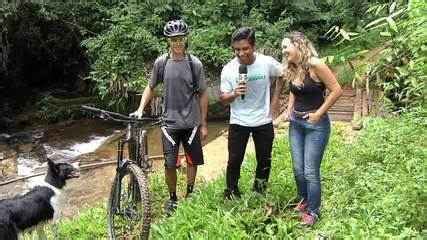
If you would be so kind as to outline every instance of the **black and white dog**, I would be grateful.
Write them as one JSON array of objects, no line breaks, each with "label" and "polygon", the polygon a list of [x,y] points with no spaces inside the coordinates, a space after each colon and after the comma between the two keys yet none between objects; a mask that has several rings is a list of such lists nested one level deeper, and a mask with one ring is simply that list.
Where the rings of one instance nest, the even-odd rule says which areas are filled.
[{"label": "black and white dog", "polygon": [[52,160],[48,159],[48,169],[43,183],[33,188],[25,194],[9,199],[0,200],[0,240],[13,240],[18,239],[18,233],[24,230],[32,227],[49,220],[56,220],[59,216],[59,207],[58,202],[61,191],[65,185],[67,179],[79,177],[79,172],[77,168],[68,163],[54,163]]}]

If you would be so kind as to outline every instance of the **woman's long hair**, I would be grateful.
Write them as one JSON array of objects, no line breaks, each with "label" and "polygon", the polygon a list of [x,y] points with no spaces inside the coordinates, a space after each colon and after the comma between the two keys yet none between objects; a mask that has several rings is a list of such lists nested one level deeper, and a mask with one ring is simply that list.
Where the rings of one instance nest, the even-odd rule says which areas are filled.
[{"label": "woman's long hair", "polygon": [[309,70],[311,63],[313,57],[318,57],[318,54],[313,45],[311,41],[307,38],[306,38],[304,34],[300,32],[292,32],[288,35],[286,35],[282,41],[282,49],[287,48],[286,43],[290,41],[294,45],[298,51],[299,57],[299,63],[287,63],[287,56],[283,56],[283,74],[285,79],[291,82],[296,85],[302,85],[305,77]]}]

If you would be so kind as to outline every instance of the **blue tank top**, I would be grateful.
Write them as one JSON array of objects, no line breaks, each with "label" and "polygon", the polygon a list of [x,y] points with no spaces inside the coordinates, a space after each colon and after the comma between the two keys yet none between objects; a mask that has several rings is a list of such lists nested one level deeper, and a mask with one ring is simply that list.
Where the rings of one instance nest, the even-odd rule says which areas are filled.
[{"label": "blue tank top", "polygon": [[312,79],[309,73],[307,73],[301,86],[298,86],[290,82],[290,91],[294,94],[295,98],[294,106],[294,110],[301,112],[314,111],[318,109],[323,104],[325,97],[325,86],[323,82],[317,82]]}]

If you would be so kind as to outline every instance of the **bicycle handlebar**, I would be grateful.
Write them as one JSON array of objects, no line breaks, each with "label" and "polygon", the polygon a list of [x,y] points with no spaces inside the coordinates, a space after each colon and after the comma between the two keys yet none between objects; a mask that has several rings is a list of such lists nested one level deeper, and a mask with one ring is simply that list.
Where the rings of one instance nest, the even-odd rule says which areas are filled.
[{"label": "bicycle handlebar", "polygon": [[118,113],[112,112],[97,108],[85,105],[80,106],[83,110],[87,110],[99,114],[101,118],[106,118],[117,122],[136,123],[149,122],[147,121],[156,122],[152,125],[158,124],[161,120],[157,117],[147,117],[137,118],[131,117]]}]

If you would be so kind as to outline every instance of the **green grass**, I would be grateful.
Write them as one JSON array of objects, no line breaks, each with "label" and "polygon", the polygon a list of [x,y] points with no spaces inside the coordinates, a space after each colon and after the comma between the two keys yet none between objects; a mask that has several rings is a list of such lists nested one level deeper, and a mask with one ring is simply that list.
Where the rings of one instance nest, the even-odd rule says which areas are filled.
[{"label": "green grass", "polygon": [[[191,198],[180,203],[176,213],[170,218],[163,218],[162,207],[166,194],[162,174],[153,176],[155,220],[152,226],[152,239],[283,239],[306,238],[312,239],[317,236],[326,236],[332,238],[369,239],[410,238],[423,239],[426,235],[426,173],[427,145],[425,141],[427,133],[426,110],[418,114],[388,119],[368,119],[359,137],[351,144],[343,138],[347,135],[342,125],[334,126],[331,139],[322,164],[322,181],[323,195],[321,220],[311,229],[300,226],[297,214],[292,211],[291,203],[296,194],[287,139],[283,133],[276,138],[273,151],[273,164],[268,192],[265,197],[250,192],[255,164],[254,156],[248,156],[242,168],[241,187],[244,194],[241,200],[223,201],[224,177],[202,185]],[[101,205],[85,211],[74,219],[63,221],[59,227],[61,239],[106,239],[105,208]],[[181,175],[180,180],[181,191],[185,181]]]},{"label": "green grass", "polygon": [[388,120],[372,119],[367,124],[367,128],[358,141],[352,144],[344,144],[344,130],[338,126],[334,127],[332,138],[322,166],[323,191],[322,220],[311,229],[301,227],[297,216],[289,205],[295,195],[295,185],[292,173],[288,144],[284,136],[279,137],[275,143],[273,164],[269,192],[265,197],[254,194],[250,191],[254,166],[254,159],[252,155],[243,167],[242,188],[245,193],[241,201],[222,201],[223,179],[210,183],[196,196],[190,201],[183,203],[173,217],[162,220],[153,227],[153,238],[158,239],[292,239],[300,237],[312,239],[317,236],[326,236],[334,238],[359,238],[421,237],[421,231],[426,227],[425,189],[426,145],[422,140],[426,135],[426,119],[421,122],[405,118]]},{"label": "green grass", "polygon": [[59,234],[58,238],[63,240],[70,239],[82,240],[85,239],[107,239],[106,216],[106,211],[105,204],[98,204],[100,205],[86,210],[74,219],[69,219],[64,221],[60,224],[58,229]]}]

